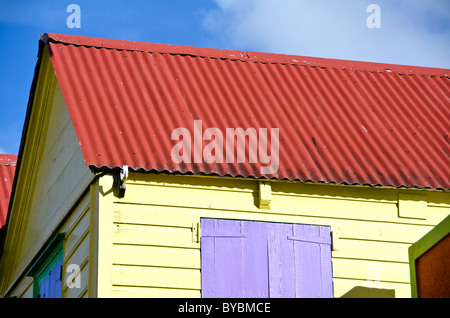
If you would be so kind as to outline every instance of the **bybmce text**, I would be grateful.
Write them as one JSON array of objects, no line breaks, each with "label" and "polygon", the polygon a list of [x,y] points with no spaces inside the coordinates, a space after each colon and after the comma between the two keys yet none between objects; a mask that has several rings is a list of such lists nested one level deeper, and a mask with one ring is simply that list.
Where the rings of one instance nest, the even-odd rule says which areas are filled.
[{"label": "bybmce text", "polygon": [[270,313],[270,303],[251,303],[244,302],[230,303],[224,302],[221,307],[217,306],[204,304],[189,304],[187,301],[185,304],[179,305],[178,312],[183,313],[202,313],[208,316],[213,311],[220,311],[224,313]]}]

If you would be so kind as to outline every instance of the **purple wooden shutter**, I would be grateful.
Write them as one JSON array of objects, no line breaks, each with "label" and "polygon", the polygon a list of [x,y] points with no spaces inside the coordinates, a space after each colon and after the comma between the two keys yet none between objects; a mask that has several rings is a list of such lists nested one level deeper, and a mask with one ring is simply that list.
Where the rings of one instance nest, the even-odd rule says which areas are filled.
[{"label": "purple wooden shutter", "polygon": [[201,228],[202,297],[244,298],[273,297],[332,297],[331,248],[331,237],[329,227],[294,224],[208,219],[201,219]]},{"label": "purple wooden shutter", "polygon": [[241,223],[236,221],[202,219],[201,223],[202,273],[202,296],[206,298],[219,298],[234,297],[238,298],[245,297],[244,284],[244,271],[243,273],[244,260],[242,256],[244,252],[243,248],[245,236],[241,231]]},{"label": "purple wooden shutter", "polygon": [[277,298],[281,297],[300,298],[326,298],[333,297],[331,250],[331,233],[329,227],[298,224],[271,224],[268,237],[269,268],[270,284],[269,282],[270,297]]}]

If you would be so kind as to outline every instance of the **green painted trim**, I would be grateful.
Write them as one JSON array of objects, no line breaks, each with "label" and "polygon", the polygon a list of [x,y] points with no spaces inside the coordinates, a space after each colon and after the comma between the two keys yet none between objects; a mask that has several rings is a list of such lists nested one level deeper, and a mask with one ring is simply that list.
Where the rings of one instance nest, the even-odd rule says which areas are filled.
[{"label": "green painted trim", "polygon": [[29,270],[26,275],[33,277],[33,297],[37,298],[39,294],[39,289],[42,282],[48,275],[50,272],[63,257],[64,247],[64,241],[65,233],[58,233],[52,240],[45,249]]},{"label": "green painted trim", "polygon": [[419,240],[408,248],[410,272],[412,297],[417,299],[418,295],[416,276],[416,269],[415,267],[417,259],[447,235],[450,233],[450,215],[449,215],[429,232],[425,235]]}]

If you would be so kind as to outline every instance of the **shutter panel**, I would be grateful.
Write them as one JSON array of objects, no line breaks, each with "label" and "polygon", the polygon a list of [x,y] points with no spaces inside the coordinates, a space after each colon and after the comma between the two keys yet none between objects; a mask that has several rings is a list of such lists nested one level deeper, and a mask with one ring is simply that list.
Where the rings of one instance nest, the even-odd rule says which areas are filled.
[{"label": "shutter panel", "polygon": [[331,233],[329,227],[297,224],[293,226],[293,236],[287,238],[288,240],[293,241],[294,249],[296,292],[296,297],[308,297],[312,298],[333,297],[331,260]]},{"label": "shutter panel", "polygon": [[271,224],[268,233],[269,284],[269,294],[271,298],[296,298],[295,281],[294,242],[287,240],[287,236],[292,236],[292,224]]},{"label": "shutter panel", "polygon": [[60,260],[53,269],[49,271],[47,275],[41,283],[39,287],[39,298],[61,298],[62,292],[62,283],[61,278],[62,264],[63,260]]},{"label": "shutter panel", "polygon": [[241,221],[241,225],[246,237],[243,247],[243,252],[242,256],[243,260],[243,287],[243,297],[250,298],[269,298],[269,293],[268,287],[269,285],[269,277],[267,245],[267,225],[270,223],[260,222]]},{"label": "shutter panel", "polygon": [[201,240],[202,253],[201,257],[202,279],[202,297],[209,298],[213,298],[244,297],[243,292],[243,260],[242,256],[243,252],[243,241],[246,237],[241,232],[241,223],[225,220],[217,220],[201,219],[201,229],[202,233]]},{"label": "shutter panel", "polygon": [[50,297],[53,298],[61,298],[62,296],[62,270],[63,260],[61,259],[57,264],[54,269],[53,279],[53,283],[51,287],[51,293]]}]

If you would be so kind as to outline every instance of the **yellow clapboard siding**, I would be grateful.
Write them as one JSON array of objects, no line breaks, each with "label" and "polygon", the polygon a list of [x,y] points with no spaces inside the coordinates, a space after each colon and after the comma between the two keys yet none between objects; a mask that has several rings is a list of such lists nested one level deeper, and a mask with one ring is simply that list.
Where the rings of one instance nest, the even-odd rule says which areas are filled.
[{"label": "yellow clapboard siding", "polygon": [[186,209],[182,212],[181,209],[175,209],[171,207],[163,207],[148,205],[121,204],[119,205],[115,205],[113,215],[115,223],[130,224],[152,225],[178,227],[190,227],[194,219],[201,214],[197,211],[190,209]]},{"label": "yellow clapboard siding", "polygon": [[[429,203],[427,207],[427,214],[428,218],[434,225],[438,224],[443,220],[442,216],[445,215],[450,215],[450,206],[446,206],[442,203],[438,206],[434,206]],[[445,197],[445,194],[443,195],[444,199],[446,196],[450,202],[450,194],[448,192]]]},{"label": "yellow clapboard siding", "polygon": [[128,224],[124,225],[120,224],[115,224],[113,230],[113,239],[114,243],[126,244],[143,245],[178,247],[191,248],[198,248],[198,243],[192,242],[192,231],[188,228],[161,227],[155,226],[132,225]]},{"label": "yellow clapboard siding", "polygon": [[[408,240],[413,243],[419,235],[417,233],[417,226],[405,225],[396,225],[386,226],[386,224],[373,224],[373,222],[349,221],[338,221],[336,228],[340,230],[341,241],[339,244],[339,250],[332,254],[337,257],[357,258],[401,262],[408,262],[408,257],[407,250],[410,244],[402,243],[396,243],[400,240]],[[141,206],[121,205],[114,214],[114,221],[124,223],[161,225],[185,228],[189,228],[194,222],[198,222],[201,214],[194,210],[186,210],[179,211],[178,209],[148,206]],[[272,219],[268,218],[264,218],[264,214],[257,215],[253,214],[250,216],[260,220],[281,221],[274,216]],[[231,218],[235,216],[233,212],[224,212],[217,217]],[[304,219],[296,219],[291,217],[285,222],[304,222]],[[422,232],[425,233],[431,228],[425,227]],[[304,223],[316,223],[308,220]],[[335,225],[330,218],[329,223]],[[244,217],[251,217],[247,215]]]},{"label": "yellow clapboard siding", "polygon": [[412,244],[412,243],[433,228],[430,226],[421,226],[406,224],[401,224],[364,221],[366,222],[355,222],[349,221],[335,220],[331,222],[332,225],[332,229],[338,232],[341,238],[364,240],[387,242],[392,242]]},{"label": "yellow clapboard siding", "polygon": [[408,263],[408,249],[410,245],[402,243],[383,242],[363,241],[359,240],[341,239],[337,248],[337,250],[333,250],[332,254],[333,258],[347,258],[369,260],[384,261]]},{"label": "yellow clapboard siding", "polygon": [[333,258],[333,277],[342,278],[349,278],[363,280],[376,280],[388,282],[410,283],[409,270],[409,264],[405,263],[381,262],[362,260],[345,259]]},{"label": "yellow clapboard siding", "polygon": [[294,213],[305,215],[312,215],[319,217],[347,220],[360,220],[373,222],[406,223],[417,225],[427,225],[432,226],[434,222],[428,219],[421,220],[413,219],[402,219],[398,217],[398,210],[397,201],[392,201],[388,202],[384,201],[368,200],[358,200],[351,198],[338,198],[334,199],[328,196],[323,198],[315,197],[293,196],[279,195],[273,194],[273,200],[271,203],[271,210],[289,214]]},{"label": "yellow clapboard siding", "polygon": [[149,205],[115,204],[114,222],[118,223],[129,224],[155,225],[190,228],[193,222],[199,222],[200,217],[258,220],[274,222],[301,223],[309,224],[330,225],[334,231],[338,231],[341,238],[352,239],[398,242],[407,243],[412,243],[432,229],[432,226],[426,225],[418,225],[402,223],[375,222],[368,220],[344,220],[333,218],[318,218],[314,215],[307,216],[303,215],[289,215],[270,213],[264,211],[252,212],[213,210],[204,211],[200,209],[196,209],[183,207],[173,207]]},{"label": "yellow clapboard siding", "polygon": [[[145,204],[151,204],[156,202],[160,205],[171,206],[181,206],[202,209],[214,209],[218,208],[227,210],[258,211],[255,205],[255,200],[254,193],[249,191],[218,191],[206,188],[190,188],[166,187],[165,185],[153,186],[145,186],[134,184],[127,184],[127,193],[124,199],[121,199],[120,203]],[[141,191],[145,189],[145,196]]]},{"label": "yellow clapboard siding", "polygon": [[[307,197],[299,195],[279,195],[273,192],[271,205],[271,209],[264,211],[265,214],[311,216],[318,218],[327,218],[349,220],[363,220],[377,222],[405,223],[434,226],[435,220],[402,219],[398,217],[397,201],[385,201],[381,202],[358,200],[351,198],[345,198],[333,199],[329,196],[321,198],[317,195],[313,197]],[[198,209],[199,210],[223,210],[239,212],[252,212],[257,213],[261,212],[255,204],[256,196],[250,192],[224,191],[215,191],[201,187],[189,188],[185,186],[183,188],[169,187],[165,184],[160,186],[140,186],[145,188],[140,188],[135,184],[129,186],[129,194],[120,202],[121,204],[156,205]],[[146,188],[145,195],[141,192]]]},{"label": "yellow clapboard siding", "polygon": [[150,246],[114,245],[112,253],[113,255],[113,264],[141,266],[170,267],[181,268],[200,269],[200,250],[177,248],[173,248]]},{"label": "yellow clapboard siding", "polygon": [[397,199],[397,195],[390,188],[376,187],[370,187],[371,191],[367,191],[368,188],[363,186],[347,186],[331,185],[316,183],[278,182],[272,182],[272,191],[277,195],[298,197],[298,196],[314,198],[323,198],[337,200],[351,200],[367,202],[394,203]]},{"label": "yellow clapboard siding", "polygon": [[112,293],[112,297],[123,298],[200,298],[201,294],[200,290],[176,289],[158,288],[154,288],[148,287],[146,288],[129,286],[113,286]]},{"label": "yellow clapboard siding", "polygon": [[113,285],[119,285],[149,287],[176,288],[181,289],[196,289],[200,290],[201,281],[200,270],[196,269],[163,268],[157,267],[130,266],[114,265],[112,271],[112,281]]},{"label": "yellow clapboard siding", "polygon": [[193,175],[192,176],[188,176],[165,174],[153,174],[149,175],[142,175],[137,178],[130,178],[127,183],[140,186],[163,186],[168,188],[172,187],[179,188],[197,188],[202,189],[207,188],[214,191],[223,191],[228,192],[232,191],[239,192],[255,192],[258,188],[258,184],[251,182],[235,182],[240,179],[222,177],[218,178],[210,177],[205,178]]},{"label": "yellow clapboard siding", "polygon": [[[403,190],[387,188],[348,187],[276,182],[272,183],[272,199],[269,210],[258,209],[258,182],[238,179],[157,175],[133,175],[127,185],[126,198],[115,201],[113,214],[114,226],[114,242],[121,244],[114,246],[114,262],[132,263],[133,270],[122,274],[123,284],[134,279],[133,275],[149,269],[155,266],[168,271],[174,267],[191,267],[194,260],[199,263],[200,245],[192,241],[192,226],[205,217],[325,225],[329,225],[336,236],[336,248],[333,252],[333,270],[335,294],[338,298],[354,287],[374,284],[382,289],[392,289],[396,297],[410,297],[409,284],[408,247],[433,228],[436,223],[448,214],[449,200],[445,198],[445,193],[432,193],[428,199],[433,208],[429,209],[424,220],[398,217],[398,193]],[[193,260],[186,261],[169,252],[174,247],[192,252]],[[150,253],[140,259],[138,251],[151,248],[160,249],[162,255],[158,261]],[[160,297],[163,293],[157,288],[151,296]],[[150,279],[140,284],[148,287],[153,283]],[[127,291],[123,289],[113,295],[125,295]],[[172,276],[184,280],[182,273]],[[191,285],[184,288],[197,289]]]},{"label": "yellow clapboard siding", "polygon": [[376,298],[380,297],[389,298],[411,298],[411,289],[409,284],[402,283],[382,282],[377,282],[361,280],[334,278],[334,298]]}]

